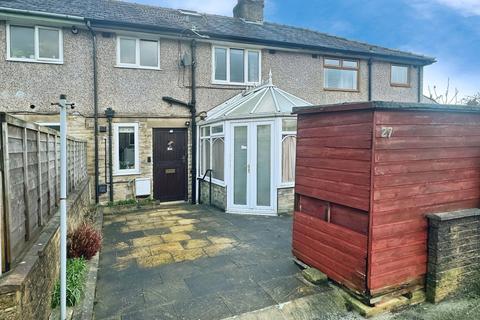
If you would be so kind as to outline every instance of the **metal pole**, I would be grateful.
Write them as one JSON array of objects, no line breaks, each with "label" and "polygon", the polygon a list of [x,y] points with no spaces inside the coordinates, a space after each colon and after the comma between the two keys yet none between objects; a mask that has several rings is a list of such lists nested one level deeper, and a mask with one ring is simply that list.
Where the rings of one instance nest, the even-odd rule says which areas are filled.
[{"label": "metal pole", "polygon": [[66,320],[66,266],[67,244],[66,240],[67,232],[67,210],[66,206],[67,188],[67,138],[66,140],[67,132],[67,110],[66,95],[62,94],[59,99],[60,113],[60,296],[61,316],[61,320]]}]

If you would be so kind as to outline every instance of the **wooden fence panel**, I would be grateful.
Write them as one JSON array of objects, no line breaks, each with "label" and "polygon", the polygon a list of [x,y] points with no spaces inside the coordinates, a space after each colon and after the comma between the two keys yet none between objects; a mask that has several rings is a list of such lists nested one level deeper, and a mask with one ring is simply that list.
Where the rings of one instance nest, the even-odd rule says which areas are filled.
[{"label": "wooden fence panel", "polygon": [[[0,201],[1,215],[0,223],[2,234],[6,234],[6,241],[0,242],[2,258],[2,271],[17,260],[53,214],[57,211],[59,201],[60,179],[60,145],[59,132],[20,120],[9,115],[0,113],[2,133],[1,138],[2,155],[1,160],[1,181],[5,187]],[[67,173],[68,177],[67,186],[67,192],[74,190],[87,179],[86,154],[86,142],[68,138],[67,143]]]}]

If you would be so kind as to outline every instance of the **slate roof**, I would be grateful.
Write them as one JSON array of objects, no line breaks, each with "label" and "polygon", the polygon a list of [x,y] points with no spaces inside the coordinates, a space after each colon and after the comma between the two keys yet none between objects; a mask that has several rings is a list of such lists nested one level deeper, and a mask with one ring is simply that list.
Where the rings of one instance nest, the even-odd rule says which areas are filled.
[{"label": "slate roof", "polygon": [[385,48],[334,36],[312,30],[268,22],[261,24],[247,23],[241,19],[219,15],[205,14],[194,16],[182,14],[179,10],[112,0],[0,0],[0,7],[59,14],[78,16],[91,20],[95,24],[109,24],[118,26],[143,28],[161,30],[178,33],[189,34],[193,26],[200,33],[209,36],[214,39],[263,44],[275,46],[316,50],[322,50],[347,54],[352,53],[368,56],[374,56],[383,58],[427,65],[435,62],[434,58],[407,52]]}]

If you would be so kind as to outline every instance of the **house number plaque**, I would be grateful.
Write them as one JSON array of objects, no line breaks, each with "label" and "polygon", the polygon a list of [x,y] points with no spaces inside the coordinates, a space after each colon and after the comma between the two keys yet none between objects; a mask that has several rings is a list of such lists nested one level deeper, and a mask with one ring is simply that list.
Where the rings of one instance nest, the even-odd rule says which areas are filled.
[{"label": "house number plaque", "polygon": [[381,137],[384,138],[390,138],[392,136],[393,132],[393,128],[391,127],[381,127]]}]

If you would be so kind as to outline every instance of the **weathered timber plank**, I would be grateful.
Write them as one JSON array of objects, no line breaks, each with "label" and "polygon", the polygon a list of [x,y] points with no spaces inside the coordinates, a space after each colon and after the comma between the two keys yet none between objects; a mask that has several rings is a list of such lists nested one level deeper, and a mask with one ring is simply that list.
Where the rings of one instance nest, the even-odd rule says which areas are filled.
[{"label": "weathered timber plank", "polygon": [[371,152],[367,149],[359,149],[341,148],[323,147],[319,147],[313,148],[308,146],[300,145],[296,149],[297,154],[304,158],[317,158],[340,159],[356,160],[365,161],[371,161]]},{"label": "weathered timber plank", "polygon": [[337,114],[332,114],[328,115],[324,114],[320,115],[298,115],[298,129],[329,126],[343,125],[354,124],[369,124],[372,122],[373,112],[346,112],[341,115]]},{"label": "weathered timber plank", "polygon": [[445,148],[451,147],[455,148],[462,147],[480,147],[480,136],[466,136],[444,137],[397,137],[393,136],[388,139],[375,139],[375,145],[378,150],[395,149],[440,148],[438,147]]},{"label": "weathered timber plank", "polygon": [[480,116],[477,114],[452,113],[416,112],[376,112],[376,124],[381,125],[390,125],[394,124],[401,125],[410,125],[414,124],[421,125],[441,124],[449,125],[453,124],[466,125],[480,125]]},{"label": "weathered timber plank", "polygon": [[328,159],[308,158],[304,158],[297,154],[297,162],[298,166],[302,166],[307,167],[321,169],[333,169],[339,171],[355,172],[364,173],[370,173],[370,162],[366,161],[351,160],[345,159]]},{"label": "weathered timber plank", "polygon": [[381,211],[389,211],[403,208],[404,210],[408,210],[408,208],[412,208],[422,206],[437,205],[435,204],[454,202],[472,199],[475,198],[480,198],[480,189],[475,188],[472,189],[444,192],[422,195],[412,197],[398,201],[395,199],[377,200],[373,202],[373,210],[377,213]]},{"label": "weathered timber plank", "polygon": [[[399,137],[434,137],[473,136],[480,136],[480,125],[456,124],[441,125],[435,124],[437,125],[391,125],[393,131],[392,136]],[[377,138],[381,138],[381,130],[384,125],[377,125],[375,129],[375,135]]]},{"label": "weathered timber plank", "polygon": [[301,185],[301,181],[297,180],[295,187],[296,192],[300,194],[339,204],[366,211],[370,207],[369,199],[360,198],[349,195],[340,195],[337,193]]},{"label": "weathered timber plank", "polygon": [[437,182],[429,184],[418,184],[401,186],[395,187],[383,188],[375,190],[374,195],[374,200],[397,199],[395,200],[410,198],[422,194],[422,195],[453,191],[466,190],[478,188],[480,189],[480,180],[476,179],[471,179],[469,180],[464,180],[448,182]]},{"label": "weathered timber plank", "polygon": [[296,211],[295,214],[295,222],[298,222],[304,225],[309,226],[322,232],[327,234],[332,237],[343,242],[347,242],[354,246],[356,246],[363,250],[367,250],[367,237],[363,235],[345,228],[311,217],[301,212]]},{"label": "weathered timber plank", "polygon": [[343,148],[348,148],[367,149],[371,148],[372,142],[372,135],[360,135],[358,136],[342,136],[338,137],[318,138],[307,138],[297,137],[297,144],[301,146],[320,147]]},{"label": "weathered timber plank", "polygon": [[343,136],[366,135],[370,135],[373,128],[372,123],[350,124],[340,124],[342,123],[332,126],[317,127],[309,128],[300,128],[297,132],[297,136],[305,138],[310,137],[339,137]]},{"label": "weathered timber plank", "polygon": [[445,170],[441,172],[420,172],[397,175],[395,174],[391,175],[375,176],[374,183],[375,191],[379,188],[400,186],[405,185],[420,184],[424,184],[443,181],[452,181],[476,179],[480,179],[480,170],[473,168],[469,168],[465,169],[461,169]]},{"label": "weathered timber plank", "polygon": [[414,149],[392,150],[377,150],[375,153],[375,163],[410,161],[431,160],[451,159],[480,158],[480,148],[475,147],[459,148],[458,147],[452,148],[444,148],[436,147],[438,148],[426,149]]},{"label": "weathered timber plank", "polygon": [[303,166],[297,163],[296,170],[296,176],[305,176],[315,178],[321,178],[325,180],[336,182],[343,182],[355,185],[366,186],[370,186],[370,175],[367,173],[350,172],[344,171],[340,171],[333,169],[315,168]]}]

